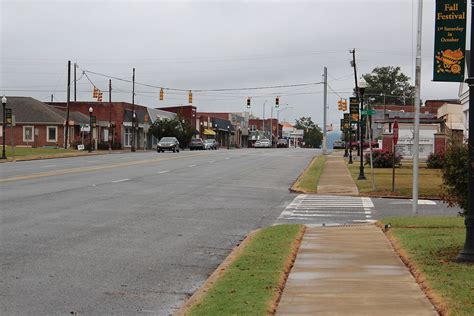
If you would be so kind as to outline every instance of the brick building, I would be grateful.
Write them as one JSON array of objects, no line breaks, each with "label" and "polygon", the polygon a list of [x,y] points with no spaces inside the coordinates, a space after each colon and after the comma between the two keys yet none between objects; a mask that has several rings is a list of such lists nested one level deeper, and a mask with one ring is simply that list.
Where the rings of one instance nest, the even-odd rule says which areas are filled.
[{"label": "brick building", "polygon": [[282,133],[283,125],[279,123],[277,119],[264,119],[266,120],[258,119],[249,119],[249,146],[253,146],[256,140],[263,138],[272,139],[272,144],[275,144],[278,139],[282,137]]},{"label": "brick building", "polygon": [[[150,115],[147,107],[135,104],[134,106],[130,103],[124,102],[97,102],[82,101],[78,102],[69,102],[70,111],[75,111],[83,114],[89,116],[89,108],[92,108],[92,115],[95,116],[97,121],[96,126],[93,130],[93,138],[96,143],[101,143],[108,142],[110,137],[114,146],[121,148],[130,148],[132,143],[132,122],[133,114],[132,110],[134,107],[136,117],[135,122],[136,126],[135,131],[135,147],[138,149],[148,148],[151,146],[147,132],[148,127],[151,123]],[[54,102],[49,104],[59,109],[65,110],[66,106],[66,102]]]},{"label": "brick building", "polygon": [[[66,113],[38,100],[28,97],[7,97],[7,101],[6,108],[12,109],[12,113],[14,120],[14,126],[7,126],[4,136],[1,128],[0,131],[0,141],[5,136],[5,140],[6,144],[17,146],[48,147],[63,147],[65,138],[65,129]],[[72,140],[80,136],[80,125],[88,123],[88,117],[76,111],[70,111],[69,124],[69,139]],[[3,125],[3,115],[1,119]]]}]

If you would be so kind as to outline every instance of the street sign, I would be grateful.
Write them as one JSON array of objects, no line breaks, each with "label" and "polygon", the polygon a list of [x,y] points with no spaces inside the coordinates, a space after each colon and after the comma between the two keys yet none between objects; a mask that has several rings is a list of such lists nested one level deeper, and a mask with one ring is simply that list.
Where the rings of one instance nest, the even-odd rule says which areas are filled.
[{"label": "street sign", "polygon": [[397,120],[396,119],[393,125],[393,141],[394,145],[396,145],[398,141],[399,132],[399,128]]},{"label": "street sign", "polygon": [[357,98],[353,97],[351,97],[350,100],[350,114],[358,114],[359,112],[359,104]]},{"label": "street sign", "polygon": [[374,115],[376,112],[376,110],[372,109],[368,109],[370,110],[367,110],[368,115]]},{"label": "street sign", "polygon": [[6,108],[5,110],[6,120],[5,120],[7,124],[12,124],[12,109],[10,108]]}]

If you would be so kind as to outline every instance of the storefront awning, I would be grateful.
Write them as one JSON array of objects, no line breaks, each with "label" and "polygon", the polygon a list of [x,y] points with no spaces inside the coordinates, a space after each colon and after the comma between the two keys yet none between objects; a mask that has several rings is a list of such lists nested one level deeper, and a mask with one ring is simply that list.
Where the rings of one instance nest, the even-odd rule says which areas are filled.
[{"label": "storefront awning", "polygon": [[213,136],[217,134],[212,130],[208,129],[204,129],[204,130],[203,134],[209,136]]}]

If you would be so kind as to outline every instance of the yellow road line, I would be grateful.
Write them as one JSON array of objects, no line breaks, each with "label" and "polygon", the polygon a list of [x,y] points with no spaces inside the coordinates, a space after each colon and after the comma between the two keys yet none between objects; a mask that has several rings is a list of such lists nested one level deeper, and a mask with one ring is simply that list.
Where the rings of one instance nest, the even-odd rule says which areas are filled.
[{"label": "yellow road line", "polygon": [[114,168],[125,167],[136,165],[146,164],[164,161],[170,160],[181,159],[191,157],[209,155],[209,154],[202,153],[200,154],[194,154],[186,156],[179,156],[167,158],[163,158],[151,159],[135,161],[119,163],[107,165],[103,165],[83,167],[79,167],[45,172],[38,173],[27,175],[13,177],[0,179],[0,183],[22,180],[34,179],[37,178],[62,175],[76,173],[87,172]]}]

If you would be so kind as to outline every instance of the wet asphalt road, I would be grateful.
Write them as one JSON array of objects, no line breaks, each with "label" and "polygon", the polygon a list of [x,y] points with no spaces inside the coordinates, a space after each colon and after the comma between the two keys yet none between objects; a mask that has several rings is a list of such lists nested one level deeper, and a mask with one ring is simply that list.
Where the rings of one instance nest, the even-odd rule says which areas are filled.
[{"label": "wet asphalt road", "polygon": [[0,314],[67,314],[71,312],[82,314],[117,314],[134,315],[140,313],[166,315],[176,310],[190,294],[195,291],[238,243],[252,230],[272,224],[295,195],[289,193],[288,187],[318,151],[299,149],[223,150],[157,154],[153,152],[132,153],[0,164],[0,201],[1,205],[0,244]]},{"label": "wet asphalt road", "polygon": [[[230,150],[217,150],[158,154],[154,152],[142,152],[0,164],[0,314],[42,315],[78,313],[88,315],[116,314],[125,315],[147,314],[168,315],[177,309],[207,278],[238,243],[252,230],[277,223],[302,223],[310,225],[360,223],[385,217],[411,214],[411,204],[408,200],[328,197],[304,197],[289,193],[288,188],[319,150],[299,149],[252,149]],[[426,201],[420,208],[420,215],[455,215],[458,210],[448,208],[438,201]]]}]

